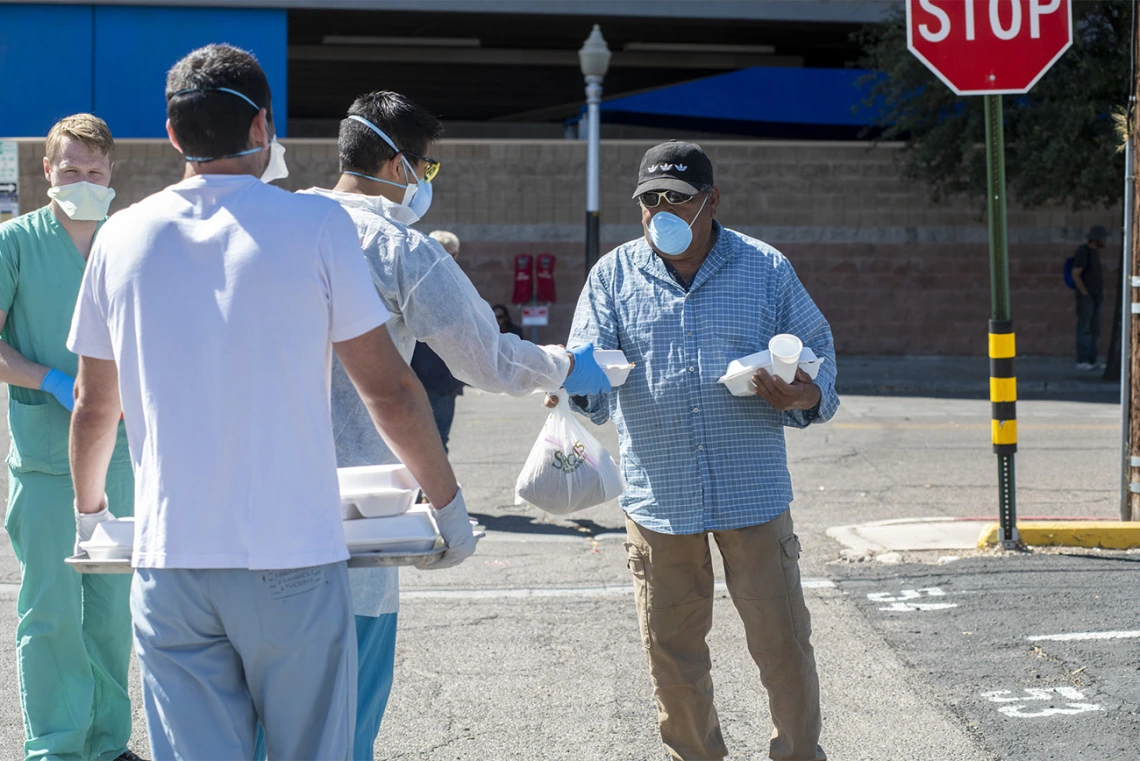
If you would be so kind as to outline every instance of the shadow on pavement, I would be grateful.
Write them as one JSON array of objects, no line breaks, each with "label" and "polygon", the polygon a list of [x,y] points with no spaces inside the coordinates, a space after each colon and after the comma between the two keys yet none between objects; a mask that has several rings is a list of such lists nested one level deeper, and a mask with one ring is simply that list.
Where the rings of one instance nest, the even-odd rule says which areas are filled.
[{"label": "shadow on pavement", "polygon": [[[989,399],[989,363],[986,357],[863,356],[847,356],[839,355],[837,389],[841,395],[974,399]],[[1017,357],[1015,364],[1019,400],[1046,400],[1103,403],[1120,403],[1120,385],[1118,381],[1104,381],[1102,371],[1078,371],[1071,360],[1051,357]]]},{"label": "shadow on pavement", "polygon": [[495,516],[476,513],[471,513],[472,517],[489,532],[493,531],[553,536],[572,536],[586,538],[608,533],[624,532],[624,526],[610,527],[599,524],[592,520],[580,519],[570,521],[573,525],[562,525],[539,522],[530,516],[520,515],[505,515]]}]

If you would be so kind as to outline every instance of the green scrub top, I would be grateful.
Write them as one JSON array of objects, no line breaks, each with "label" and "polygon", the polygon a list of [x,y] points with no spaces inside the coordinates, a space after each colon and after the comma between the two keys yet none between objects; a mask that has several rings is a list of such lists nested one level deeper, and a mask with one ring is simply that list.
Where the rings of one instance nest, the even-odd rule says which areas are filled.
[{"label": "green scrub top", "polygon": [[[29,360],[58,370],[74,377],[78,369],[78,358],[65,347],[86,263],[51,210],[50,205],[0,224],[0,309],[8,314],[0,338]],[[70,414],[52,395],[40,390],[9,385],[9,421],[12,444],[7,463],[14,471],[34,471],[57,475],[69,475],[68,446]],[[113,462],[130,463],[125,430],[120,422]]]}]

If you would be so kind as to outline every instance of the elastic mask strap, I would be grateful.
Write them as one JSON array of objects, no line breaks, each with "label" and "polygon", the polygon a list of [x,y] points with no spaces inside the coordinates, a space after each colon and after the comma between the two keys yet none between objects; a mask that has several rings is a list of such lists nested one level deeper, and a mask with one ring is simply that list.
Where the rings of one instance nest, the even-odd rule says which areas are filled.
[{"label": "elastic mask strap", "polygon": [[222,92],[234,95],[245,101],[256,110],[260,111],[260,107],[247,96],[240,92],[229,88],[220,87],[218,88],[189,88],[178,91],[174,93],[169,97],[173,98],[185,94],[195,92]]},{"label": "elastic mask strap", "polygon": [[368,120],[358,115],[349,115],[348,119],[353,120],[365,125],[385,141],[392,149],[396,154],[403,153],[388,136],[381,130]]},{"label": "elastic mask strap", "polygon": [[256,147],[254,148],[245,150],[237,153],[214,157],[196,157],[184,156],[184,159],[189,162],[201,163],[224,159],[240,157],[266,150],[262,147]]},{"label": "elastic mask strap", "polygon": [[693,221],[688,224],[690,229],[697,219],[705,206],[709,197],[711,196],[711,191],[706,193],[706,196],[702,203],[701,207],[698,209],[698,213],[694,217]]},{"label": "elastic mask strap", "polygon": [[[367,127],[387,143],[397,155],[400,155],[405,168],[406,177],[409,181],[403,185],[384,180],[376,180],[400,187],[407,187],[412,184],[418,184],[419,180],[408,161],[403,155],[403,151],[397,147],[395,143],[381,130],[368,120],[361,116],[357,115],[349,115],[347,119],[359,122]],[[416,177],[416,182],[412,183],[410,177]],[[350,175],[355,173],[348,172]],[[362,176],[368,177],[365,175],[357,175]]]},{"label": "elastic mask strap", "polygon": [[[218,87],[220,88],[187,88],[174,93],[169,97],[173,98],[185,94],[195,92],[222,92],[234,95],[245,101],[256,110],[260,112],[261,108],[248,97],[242,93],[230,88]],[[265,149],[261,147],[257,147],[232,154],[215,157],[197,157],[183,156],[186,161],[197,163],[202,163],[216,160],[239,157],[259,152]]]},{"label": "elastic mask strap", "polygon": [[347,170],[342,173],[371,180],[377,182],[392,185],[401,188],[406,188],[407,185],[398,183],[368,175],[352,171],[347,171]]}]

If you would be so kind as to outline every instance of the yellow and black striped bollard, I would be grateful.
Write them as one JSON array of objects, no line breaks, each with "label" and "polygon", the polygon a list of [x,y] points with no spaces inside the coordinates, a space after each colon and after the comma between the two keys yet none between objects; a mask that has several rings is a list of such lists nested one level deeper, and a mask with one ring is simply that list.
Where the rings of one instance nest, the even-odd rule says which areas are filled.
[{"label": "yellow and black striped bollard", "polygon": [[1017,450],[1017,430],[1016,407],[1017,393],[1014,360],[1016,355],[1015,338],[1012,320],[990,320],[989,325],[990,388],[992,412],[992,439],[994,452],[998,456],[999,476],[999,509],[1003,543],[1013,543],[1017,541],[1016,520],[1016,504],[1014,488],[1014,455]]}]

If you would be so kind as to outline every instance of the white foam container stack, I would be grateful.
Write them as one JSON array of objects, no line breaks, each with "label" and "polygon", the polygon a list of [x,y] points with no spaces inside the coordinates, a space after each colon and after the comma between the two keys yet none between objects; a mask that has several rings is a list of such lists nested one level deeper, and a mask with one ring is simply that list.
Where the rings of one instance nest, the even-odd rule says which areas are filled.
[{"label": "white foam container stack", "polygon": [[434,548],[439,538],[438,530],[431,513],[432,508],[425,503],[413,506],[403,514],[388,517],[347,520],[343,522],[346,543],[350,552],[356,553],[372,551],[395,553],[425,552]]},{"label": "white foam container stack", "polygon": [[[758,369],[762,368],[772,373],[773,368],[770,351],[764,350],[740,358],[729,363],[725,373],[717,382],[723,384],[735,396],[745,397],[754,395],[751,379]],[[825,358],[818,358],[809,347],[803,346],[798,367],[806,372],[813,381],[816,377]]]},{"label": "white foam container stack", "polygon": [[103,522],[96,527],[90,540],[80,543],[79,549],[85,552],[91,560],[99,561],[129,559],[132,555],[134,534],[134,518],[129,518],[114,519]]},{"label": "white foam container stack", "polygon": [[400,464],[368,466],[337,469],[340,490],[343,520],[392,517],[404,514],[412,507],[420,491],[419,486],[406,466]]}]

